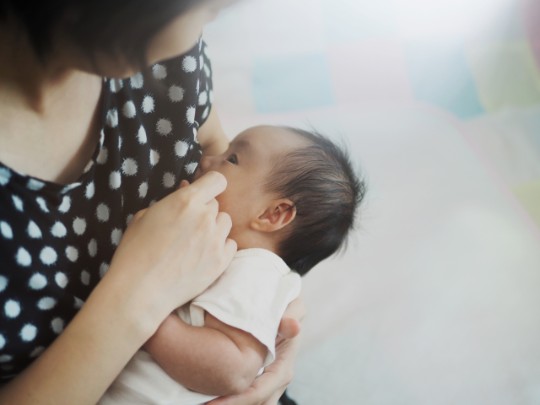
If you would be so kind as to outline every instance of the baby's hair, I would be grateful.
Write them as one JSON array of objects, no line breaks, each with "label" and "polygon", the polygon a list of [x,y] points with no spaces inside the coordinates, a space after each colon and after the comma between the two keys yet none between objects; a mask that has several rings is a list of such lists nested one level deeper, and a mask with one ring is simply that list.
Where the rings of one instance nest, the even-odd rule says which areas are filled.
[{"label": "baby's hair", "polygon": [[92,59],[99,53],[119,58],[128,62],[135,67],[144,67],[146,47],[155,34],[175,18],[188,10],[194,5],[206,0],[162,0],[157,3],[149,0],[49,0],[45,1],[25,0],[0,0],[0,23],[7,18],[12,19],[20,24],[21,28],[25,29],[37,55],[45,62],[53,46],[52,42],[55,30],[61,29],[62,35],[66,35]]},{"label": "baby's hair", "polygon": [[279,194],[281,198],[290,198],[296,206],[296,216],[284,238],[279,244],[277,252],[290,267],[301,275],[305,274],[314,266],[340,249],[344,244],[349,233],[354,227],[358,208],[366,193],[365,181],[359,179],[352,167],[348,154],[334,143],[317,132],[288,127],[283,127],[309,140],[309,145],[295,150],[282,157],[272,170],[267,188],[271,192]]}]

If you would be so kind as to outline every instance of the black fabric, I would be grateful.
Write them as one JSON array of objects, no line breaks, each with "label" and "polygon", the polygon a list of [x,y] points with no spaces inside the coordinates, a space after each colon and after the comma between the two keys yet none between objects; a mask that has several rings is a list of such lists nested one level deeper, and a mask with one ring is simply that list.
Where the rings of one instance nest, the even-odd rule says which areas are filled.
[{"label": "black fabric", "polygon": [[282,405],[297,405],[297,402],[296,402],[288,396],[287,391],[286,389],[285,391],[282,395],[279,400],[279,404]]},{"label": "black fabric", "polygon": [[103,114],[100,141],[91,160],[77,182],[65,185],[45,181],[19,173],[0,163],[0,381],[6,381],[21,371],[50,344],[72,318],[108,268],[112,256],[128,223],[134,214],[176,189],[182,179],[190,179],[198,164],[201,152],[196,136],[199,127],[210,113],[212,95],[211,66],[205,54],[205,44],[200,40],[187,54],[150,67],[147,71],[124,80],[104,79],[101,102]]}]

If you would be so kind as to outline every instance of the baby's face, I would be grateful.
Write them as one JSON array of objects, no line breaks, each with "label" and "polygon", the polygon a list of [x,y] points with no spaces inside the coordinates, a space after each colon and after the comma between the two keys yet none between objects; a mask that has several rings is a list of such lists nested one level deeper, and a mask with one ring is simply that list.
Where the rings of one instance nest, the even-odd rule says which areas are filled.
[{"label": "baby's face", "polygon": [[265,190],[265,186],[269,179],[273,167],[279,164],[281,156],[302,146],[306,145],[307,141],[297,134],[283,128],[268,126],[260,126],[247,129],[234,138],[227,149],[223,154],[215,156],[203,156],[200,165],[200,175],[212,170],[222,173],[226,178],[228,183],[225,191],[217,197],[220,207],[220,211],[227,212],[232,218],[233,228],[229,237],[234,239],[236,234],[248,228],[251,221],[259,217],[272,200],[281,196],[272,195]]}]

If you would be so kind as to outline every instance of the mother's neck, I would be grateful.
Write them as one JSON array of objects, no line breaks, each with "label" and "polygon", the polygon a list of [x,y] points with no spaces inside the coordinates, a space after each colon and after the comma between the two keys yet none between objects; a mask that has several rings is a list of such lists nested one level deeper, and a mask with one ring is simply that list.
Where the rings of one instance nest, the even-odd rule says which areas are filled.
[{"label": "mother's neck", "polygon": [[76,69],[74,60],[67,51],[64,56],[59,52],[55,52],[45,61],[41,59],[35,51],[27,35],[10,22],[0,25],[0,77],[0,103],[7,101],[20,107],[31,110],[38,114],[45,114],[67,90],[77,85],[79,76],[89,74]]}]

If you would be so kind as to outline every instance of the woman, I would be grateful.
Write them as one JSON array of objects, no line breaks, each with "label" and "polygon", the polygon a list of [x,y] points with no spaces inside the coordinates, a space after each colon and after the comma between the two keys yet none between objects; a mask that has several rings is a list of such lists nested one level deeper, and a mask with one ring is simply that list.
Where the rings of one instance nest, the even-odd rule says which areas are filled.
[{"label": "woman", "polygon": [[[231,0],[163,0],[158,4],[144,0],[61,0],[42,2],[18,0],[0,0],[0,211],[0,371],[2,379],[0,403],[95,403],[136,350],[157,331],[162,335],[177,333],[167,315],[209,286],[226,267],[237,247],[229,238],[230,218],[219,211],[215,198],[227,185],[219,173],[210,173],[187,187],[177,190],[179,182],[194,172],[202,150],[196,141],[197,131],[221,131],[218,118],[211,108],[211,76],[202,41],[198,41],[202,28]],[[248,392],[235,398],[216,400],[238,404],[274,403],[290,379],[297,338],[283,340],[273,371],[262,375]],[[298,334],[298,324],[292,320],[283,324],[282,333],[286,339]],[[143,67],[169,59],[149,69]],[[166,363],[166,348],[160,361]]]}]

